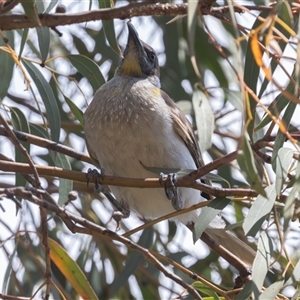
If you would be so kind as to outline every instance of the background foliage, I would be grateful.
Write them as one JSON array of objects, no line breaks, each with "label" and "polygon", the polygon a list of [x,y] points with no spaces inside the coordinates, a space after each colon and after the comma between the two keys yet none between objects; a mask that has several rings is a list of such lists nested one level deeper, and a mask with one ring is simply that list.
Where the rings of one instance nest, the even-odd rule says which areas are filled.
[{"label": "background foliage", "polygon": [[[181,227],[167,221],[148,227],[128,237],[135,243],[146,249],[150,249],[165,268],[179,276],[183,282],[192,283],[202,296],[231,298],[240,292],[239,299],[245,299],[253,292],[256,299],[263,288],[260,299],[271,299],[276,296],[297,298],[300,272],[299,255],[299,150],[298,141],[299,119],[297,115],[299,80],[299,66],[298,62],[299,40],[298,7],[285,1],[254,9],[259,3],[245,2],[244,13],[240,14],[240,6],[215,2],[209,16],[199,14],[201,9],[197,2],[188,1],[188,15],[173,20],[174,16],[148,16],[134,18],[133,22],[142,39],[155,48],[160,61],[162,87],[192,119],[200,139],[201,148],[209,151],[204,155],[207,162],[223,156],[238,149],[237,159],[226,163],[215,172],[226,180],[214,184],[221,188],[236,188],[233,199],[224,211],[224,218],[234,225],[229,228],[259,252],[253,267],[253,280],[235,294],[225,293],[232,287],[237,271],[200,242],[193,246],[191,234]],[[49,208],[46,212],[14,188],[27,186],[46,190],[57,202],[59,206],[91,222],[115,231],[117,224],[111,217],[113,208],[103,196],[96,193],[84,182],[51,176],[43,167],[52,166],[80,172],[87,171],[89,159],[80,154],[86,151],[82,126],[82,113],[98,88],[112,77],[120,59],[118,45],[125,46],[127,33],[125,22],[118,19],[83,23],[53,28],[39,27],[39,13],[55,13],[58,1],[24,1],[0,16],[24,13],[37,23],[37,27],[0,31],[0,90],[1,108],[0,147],[1,169],[0,186],[1,206],[0,219],[1,259],[7,262],[2,284],[2,298],[6,295],[41,297],[50,293],[54,299],[67,298],[131,299],[136,298],[151,299],[168,298],[186,294],[182,286],[163,275],[159,268],[130,246],[114,239],[92,234],[71,233],[60,217]],[[23,177],[20,165],[12,163],[9,171],[7,160],[28,163],[27,159],[4,127],[6,123],[16,130],[33,135],[30,139],[17,136],[39,170],[41,186],[31,177]],[[67,13],[79,13],[98,8],[98,2],[78,2],[65,2]],[[145,222],[134,215],[120,223],[119,236]],[[117,1],[99,1],[99,8],[124,6],[125,11],[127,2]],[[187,269],[204,277],[213,283],[201,283],[184,273]],[[241,196],[238,189],[251,189],[259,192],[259,197]],[[56,147],[57,142],[76,151],[78,155],[62,153]],[[181,269],[162,259],[159,254],[183,265]],[[45,202],[46,196],[37,195]],[[52,144],[42,139],[52,140]],[[74,190],[78,194],[68,194]],[[49,273],[51,263],[51,279]]]}]

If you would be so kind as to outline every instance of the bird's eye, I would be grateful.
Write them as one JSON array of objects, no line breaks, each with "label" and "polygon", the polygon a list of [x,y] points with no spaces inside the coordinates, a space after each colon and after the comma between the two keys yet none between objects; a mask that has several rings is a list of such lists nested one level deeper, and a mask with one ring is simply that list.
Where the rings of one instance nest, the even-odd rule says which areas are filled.
[{"label": "bird's eye", "polygon": [[149,52],[148,55],[149,60],[152,62],[154,62],[156,57],[155,53],[151,52]]}]

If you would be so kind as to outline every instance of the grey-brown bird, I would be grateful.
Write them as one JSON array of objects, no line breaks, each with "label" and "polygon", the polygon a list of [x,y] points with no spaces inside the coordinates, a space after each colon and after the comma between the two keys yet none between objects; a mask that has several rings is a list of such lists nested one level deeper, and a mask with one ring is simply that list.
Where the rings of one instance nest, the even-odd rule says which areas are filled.
[{"label": "grey-brown bird", "polygon": [[[203,166],[203,159],[191,125],[183,113],[168,95],[161,89],[159,67],[157,56],[154,50],[148,45],[140,40],[136,31],[132,24],[128,21],[127,25],[129,31],[127,44],[120,65],[116,71],[115,76],[98,90],[89,106],[84,114],[84,129],[88,152],[95,166],[105,169],[105,174],[119,177],[134,178],[140,178],[159,177],[148,169],[150,168],[187,169],[195,169]],[[186,208],[205,200],[199,191],[191,188],[177,188],[177,197],[171,201],[166,197],[165,189],[144,189],[113,186],[109,186],[116,199],[115,205],[120,209],[133,211],[139,216],[150,219],[157,218],[182,208]],[[255,254],[252,249],[222,228],[214,228],[210,226],[206,231],[207,234],[222,245],[248,265],[252,263]],[[200,213],[198,209],[178,216],[174,220],[189,226],[195,222]]]}]

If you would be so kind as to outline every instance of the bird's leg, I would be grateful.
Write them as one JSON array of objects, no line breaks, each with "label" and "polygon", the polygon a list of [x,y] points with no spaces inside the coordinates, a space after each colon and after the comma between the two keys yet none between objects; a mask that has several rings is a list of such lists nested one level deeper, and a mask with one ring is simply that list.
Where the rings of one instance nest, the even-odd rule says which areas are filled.
[{"label": "bird's leg", "polygon": [[[130,210],[128,206],[127,202],[123,201],[124,200],[118,201],[112,193],[106,188],[101,186],[99,182],[99,179],[100,175],[103,179],[104,173],[104,169],[100,168],[100,172],[95,169],[88,169],[87,176],[87,183],[89,186],[89,183],[94,176],[96,176],[95,184],[95,188],[96,192],[101,193],[103,193],[106,197],[117,210],[121,213],[123,219],[124,218],[128,218],[130,214]],[[120,219],[120,213],[116,214]],[[114,219],[114,215],[113,213],[113,217]]]},{"label": "bird's leg", "polygon": [[173,208],[176,210],[180,210],[183,208],[183,204],[179,197],[178,198],[177,189],[177,185],[176,187],[177,180],[177,176],[175,173],[171,173],[167,175],[160,173],[159,178],[160,182],[161,181],[163,180],[165,176],[167,176],[167,180],[165,181],[164,190],[165,188],[165,193],[168,199],[171,200]]}]

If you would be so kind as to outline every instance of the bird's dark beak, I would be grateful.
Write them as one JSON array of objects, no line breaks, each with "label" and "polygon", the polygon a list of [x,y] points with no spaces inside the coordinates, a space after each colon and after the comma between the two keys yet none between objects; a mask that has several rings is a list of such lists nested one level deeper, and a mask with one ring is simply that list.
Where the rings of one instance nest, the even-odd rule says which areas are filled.
[{"label": "bird's dark beak", "polygon": [[135,47],[138,53],[139,52],[143,52],[143,47],[138,35],[137,31],[136,30],[132,24],[131,21],[127,22],[128,32],[129,30],[127,46],[126,48],[131,47]]},{"label": "bird's dark beak", "polygon": [[127,22],[128,32],[129,30],[127,43],[123,56],[123,60],[121,66],[119,67],[119,71],[123,74],[134,76],[142,76],[142,65],[143,58],[145,55],[145,53],[143,45],[140,39],[139,38],[138,34],[131,22]]}]

